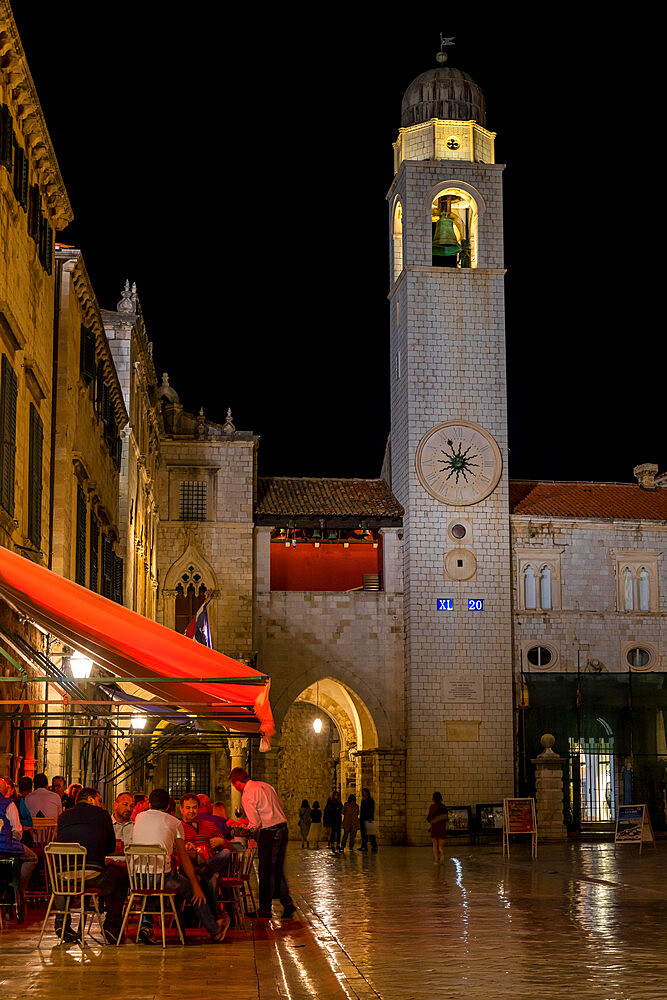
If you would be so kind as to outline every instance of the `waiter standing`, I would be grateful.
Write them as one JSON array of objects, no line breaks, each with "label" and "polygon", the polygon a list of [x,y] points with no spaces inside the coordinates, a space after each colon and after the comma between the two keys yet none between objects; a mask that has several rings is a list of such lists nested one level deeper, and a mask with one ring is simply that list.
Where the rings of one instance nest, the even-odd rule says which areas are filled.
[{"label": "waiter standing", "polygon": [[282,803],[274,788],[266,782],[252,780],[243,768],[234,768],[230,774],[231,785],[242,794],[242,805],[251,828],[258,831],[259,905],[257,916],[261,918],[272,918],[272,898],[279,898],[283,906],[283,918],[291,917],[295,910],[284,873],[284,862],[288,840],[288,826]]}]

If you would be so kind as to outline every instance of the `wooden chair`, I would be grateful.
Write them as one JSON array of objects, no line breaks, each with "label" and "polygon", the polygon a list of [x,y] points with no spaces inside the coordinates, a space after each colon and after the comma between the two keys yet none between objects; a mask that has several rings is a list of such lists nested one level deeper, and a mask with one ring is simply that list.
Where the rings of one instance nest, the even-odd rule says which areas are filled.
[{"label": "wooden chair", "polygon": [[24,894],[26,902],[33,904],[48,900],[50,896],[44,851],[45,846],[55,840],[57,832],[57,817],[34,817],[33,822],[33,827],[29,828],[33,839],[33,848],[39,859],[39,864],[33,875],[30,883],[33,887],[26,890]]},{"label": "wooden chair", "polygon": [[33,826],[31,830],[35,847],[43,847],[55,839],[57,831],[57,817],[35,817],[33,820]]},{"label": "wooden chair", "polygon": [[[86,878],[100,874],[96,869],[87,869],[86,864],[87,850],[77,843],[60,843],[52,842],[45,845],[44,852],[51,893],[38,944],[40,948],[48,919],[52,913],[64,915],[60,938],[62,944],[67,923],[67,917],[72,915],[71,902],[79,900],[81,945],[84,946],[85,936],[86,896],[90,899],[99,924],[103,943],[106,943],[98,901],[100,890],[87,887],[85,883]],[[65,897],[65,909],[54,907],[57,897]]]},{"label": "wooden chair", "polygon": [[[146,910],[146,904],[150,898],[159,898],[162,936],[162,947],[166,948],[165,919],[173,915],[183,946],[185,942],[175,903],[176,891],[164,889],[164,881],[169,865],[169,859],[162,845],[128,845],[125,850],[130,888],[130,895],[125,911],[117,943],[119,946],[122,941],[127,921],[131,913],[140,915],[135,943],[138,942],[142,919]],[[164,899],[169,899],[172,914],[165,913]],[[140,909],[131,910],[136,899]]]},{"label": "wooden chair", "polygon": [[217,884],[219,893],[224,901],[229,904],[236,926],[246,930],[245,914],[247,910],[245,903],[245,883],[240,873],[243,865],[243,859],[247,851],[231,853],[229,875],[225,876],[219,875]]},{"label": "wooden chair", "polygon": [[19,883],[21,864],[20,856],[2,856],[0,859],[0,891],[5,891],[11,892],[13,898],[11,902],[0,904],[0,910],[5,905],[14,907],[17,923],[22,923],[24,918],[24,909],[23,902],[19,888]]},{"label": "wooden chair", "polygon": [[235,877],[240,878],[243,884],[241,889],[245,911],[246,914],[250,912],[248,905],[248,892],[252,905],[252,912],[256,911],[256,906],[252,886],[253,865],[257,850],[257,846],[248,846],[245,851],[239,853],[233,857],[233,863],[234,867],[232,871]]}]

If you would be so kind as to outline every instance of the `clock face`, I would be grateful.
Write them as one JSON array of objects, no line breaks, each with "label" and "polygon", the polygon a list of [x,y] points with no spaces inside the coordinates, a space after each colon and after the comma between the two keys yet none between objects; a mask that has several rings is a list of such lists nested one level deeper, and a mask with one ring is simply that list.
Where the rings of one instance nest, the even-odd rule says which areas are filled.
[{"label": "clock face", "polygon": [[502,459],[500,450],[493,437],[478,425],[462,420],[442,423],[430,430],[422,439],[418,447],[416,457],[416,470],[420,481],[425,490],[438,501],[456,506],[463,506],[477,503],[489,495],[497,485],[502,471]]}]

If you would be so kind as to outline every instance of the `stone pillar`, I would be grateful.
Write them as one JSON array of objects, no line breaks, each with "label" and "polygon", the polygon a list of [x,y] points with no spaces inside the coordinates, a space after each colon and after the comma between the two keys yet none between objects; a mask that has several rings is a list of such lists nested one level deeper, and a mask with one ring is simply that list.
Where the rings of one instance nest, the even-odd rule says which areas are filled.
[{"label": "stone pillar", "polygon": [[563,818],[563,776],[562,769],[565,762],[553,749],[555,738],[550,734],[544,734],[540,740],[544,751],[531,761],[536,765],[536,804],[538,833],[539,839],[549,841],[561,841],[567,839],[567,833]]},{"label": "stone pillar", "polygon": [[0,776],[10,774],[11,763],[13,755],[10,751],[4,751],[0,753]]},{"label": "stone pillar", "polygon": [[[246,767],[248,749],[248,740],[240,738],[238,739],[229,739],[228,744],[231,761],[231,770],[237,767],[244,768]],[[241,803],[241,794],[233,786],[231,789],[231,815],[234,816],[237,809],[240,809]]]}]

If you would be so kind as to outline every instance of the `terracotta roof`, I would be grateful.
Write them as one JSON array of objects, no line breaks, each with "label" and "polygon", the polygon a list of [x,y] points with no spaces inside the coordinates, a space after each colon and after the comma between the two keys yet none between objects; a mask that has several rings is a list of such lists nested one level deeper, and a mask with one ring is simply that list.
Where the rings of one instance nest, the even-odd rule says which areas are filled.
[{"label": "terracotta roof", "polygon": [[259,477],[258,482],[258,491],[256,507],[256,519],[265,521],[271,518],[323,518],[328,519],[353,518],[357,519],[391,521],[400,525],[404,510],[391,492],[385,481],[381,479],[340,479],[273,477]]},{"label": "terracotta roof", "polygon": [[510,486],[510,509],[513,514],[555,517],[644,520],[667,520],[667,490],[661,488],[654,491],[643,490],[636,484],[576,482],[511,481]]}]

